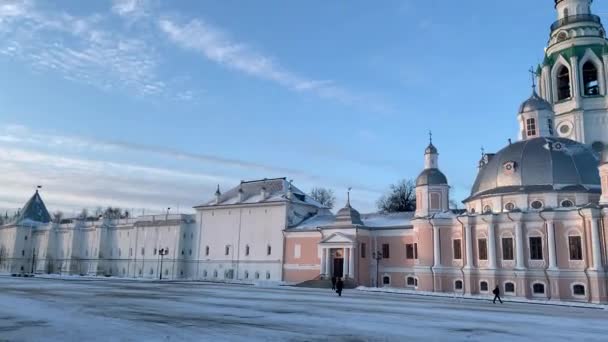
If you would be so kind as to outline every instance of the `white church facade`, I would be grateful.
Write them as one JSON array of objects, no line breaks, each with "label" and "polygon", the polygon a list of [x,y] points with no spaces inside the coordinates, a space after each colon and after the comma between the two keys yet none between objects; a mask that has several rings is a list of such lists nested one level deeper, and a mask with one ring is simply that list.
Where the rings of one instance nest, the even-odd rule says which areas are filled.
[{"label": "white church facade", "polygon": [[[508,296],[601,303],[608,303],[608,230],[608,152],[608,44],[600,18],[591,13],[592,0],[554,0],[558,19],[551,27],[551,34],[543,63],[536,70],[538,85],[518,110],[519,140],[512,142],[496,153],[485,153],[479,162],[477,175],[463,211],[449,208],[449,181],[439,167],[439,151],[431,141],[424,152],[424,166],[416,181],[416,212],[360,214],[349,202],[335,214],[283,178],[246,181],[223,193],[219,189],[210,200],[196,207],[194,215],[166,215],[131,218],[99,218],[53,222],[39,194],[35,194],[16,219],[0,228],[0,272],[21,273],[66,273],[70,274],[182,279],[239,282],[273,281],[294,284],[324,282],[333,277],[343,277],[349,285],[382,286],[465,294],[489,294],[496,285]],[[160,256],[161,249],[170,253]]]}]

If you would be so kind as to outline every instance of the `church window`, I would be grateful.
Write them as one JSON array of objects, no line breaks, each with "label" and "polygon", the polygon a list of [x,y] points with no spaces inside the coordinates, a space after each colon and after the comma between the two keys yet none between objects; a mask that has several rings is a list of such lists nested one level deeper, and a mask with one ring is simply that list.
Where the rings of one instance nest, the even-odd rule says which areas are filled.
[{"label": "church window", "polygon": [[417,279],[414,277],[410,277],[412,276],[408,277],[407,277],[406,281],[406,285],[409,286],[417,286]]},{"label": "church window", "polygon": [[536,136],[536,123],[534,118],[528,118],[530,119],[526,119],[526,131],[527,137],[532,137]]},{"label": "church window", "polygon": [[563,11],[563,17],[565,18],[569,16],[569,9],[567,8],[566,7]]},{"label": "church window", "polygon": [[535,200],[537,201],[533,201],[530,205],[533,209],[538,210],[542,209],[543,207],[543,203],[541,201]]},{"label": "church window", "polygon": [[266,278],[267,280],[270,279],[270,275],[271,276],[269,272],[266,272]]},{"label": "church window", "polygon": [[361,243],[361,253],[360,251],[361,255],[361,258],[366,258],[366,243]]},{"label": "church window", "polygon": [[529,239],[530,255],[530,259],[533,260],[543,260],[543,255],[542,238],[540,237],[530,237]]},{"label": "church window", "polygon": [[462,290],[463,288],[463,281],[461,280],[456,280],[454,283],[454,289],[457,290]]},{"label": "church window", "polygon": [[568,68],[562,65],[559,69],[557,75],[557,89],[558,101],[564,100],[570,98],[571,94],[570,76]]},{"label": "church window", "polygon": [[569,236],[568,238],[569,250],[569,254],[570,260],[583,260],[582,249],[582,241],[580,236]]},{"label": "church window", "polygon": [[480,291],[483,292],[487,292],[488,290],[488,283],[485,281],[481,281],[480,284]]},{"label": "church window", "polygon": [[267,255],[269,256],[271,255],[272,249],[270,245],[268,245],[267,248]]},{"label": "church window", "polygon": [[390,277],[388,276],[383,276],[383,285],[390,285]]},{"label": "church window", "polygon": [[502,238],[502,252],[503,260],[513,260],[513,239],[510,237],[506,238]]},{"label": "church window", "polygon": [[583,75],[584,95],[589,96],[594,96],[599,95],[599,89],[598,72],[596,67],[591,61],[587,61],[583,66]]},{"label": "church window", "polygon": [[536,294],[544,294],[545,292],[545,288],[544,284],[540,283],[536,283],[534,284],[533,285],[533,293]]},{"label": "church window", "polygon": [[566,208],[573,207],[574,205],[574,203],[570,200],[566,199],[561,202],[561,206]]},{"label": "church window", "polygon": [[230,246],[226,245],[225,248],[225,254],[227,257],[230,253]]},{"label": "church window", "polygon": [[504,286],[505,288],[505,293],[514,293],[515,291],[515,284],[511,282],[506,282]]},{"label": "church window", "polygon": [[461,260],[462,258],[461,243],[461,239],[454,239],[453,242],[453,258],[456,260]]},{"label": "church window", "polygon": [[245,256],[249,256],[250,252],[250,248],[249,245],[246,245],[245,248]]},{"label": "church window", "polygon": [[483,239],[478,239],[478,248],[479,260],[487,260],[487,241],[484,237]]},{"label": "church window", "polygon": [[383,244],[382,247],[382,257],[386,259],[390,258],[390,249],[389,244]]},{"label": "church window", "polygon": [[510,202],[505,205],[505,210],[507,211],[511,211],[515,209],[515,207],[514,203]]},{"label": "church window", "polygon": [[576,284],[572,286],[573,294],[573,295],[582,296],[586,295],[585,294],[585,286],[580,284]]},{"label": "church window", "polygon": [[432,210],[436,210],[440,209],[440,194],[436,193],[430,193],[430,209]]},{"label": "church window", "polygon": [[417,259],[417,254],[416,247],[415,249],[416,244],[406,244],[406,259]]},{"label": "church window", "polygon": [[483,212],[484,214],[491,213],[492,211],[492,207],[490,205],[486,205],[485,207],[484,205]]},{"label": "church window", "polygon": [[210,249],[209,246],[206,246],[205,249],[205,256],[209,256]]},{"label": "church window", "polygon": [[299,259],[301,256],[301,246],[300,244],[296,244],[294,247],[294,258]]}]

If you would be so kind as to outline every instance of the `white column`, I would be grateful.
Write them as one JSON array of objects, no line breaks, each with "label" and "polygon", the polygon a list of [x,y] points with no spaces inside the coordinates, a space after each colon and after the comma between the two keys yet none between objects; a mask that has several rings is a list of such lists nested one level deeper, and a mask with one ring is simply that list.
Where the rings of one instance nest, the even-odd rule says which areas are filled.
[{"label": "white column", "polygon": [[434,267],[441,267],[441,256],[440,237],[439,228],[435,227],[433,227],[433,242],[434,262]]},{"label": "white column", "polygon": [[325,248],[326,253],[325,264],[326,274],[329,278],[330,277],[332,276],[331,271],[331,251],[329,248]]},{"label": "white column", "polygon": [[581,85],[579,72],[578,57],[573,55],[570,59],[570,65],[572,77],[571,84],[572,98],[575,100],[576,108],[579,108],[581,95]]},{"label": "white column", "polygon": [[320,250],[322,251],[321,260],[321,266],[320,264],[321,270],[321,275],[326,275],[326,250],[327,249],[323,248]]},{"label": "white column", "polygon": [[601,249],[599,233],[598,224],[597,219],[593,218],[591,220],[591,229],[592,245],[593,265],[592,269],[597,271],[602,269],[601,254]]},{"label": "white column", "polygon": [[355,252],[354,248],[349,248],[349,271],[348,275],[350,279],[354,279],[354,254],[355,256],[354,250]]},{"label": "white column", "polygon": [[343,276],[341,277],[345,278],[348,274],[348,270],[347,253],[348,248],[343,248]]},{"label": "white column", "polygon": [[524,251],[523,230],[522,223],[517,221],[515,229],[515,234],[516,242],[515,240],[516,250],[516,269],[521,270],[525,269],[524,258]]},{"label": "white column", "polygon": [[466,257],[466,262],[465,269],[469,269],[473,268],[473,245],[472,230],[471,225],[467,224],[466,226],[465,224],[465,235]]},{"label": "white column", "polygon": [[488,266],[491,270],[496,268],[496,248],[495,229],[494,224],[490,223],[488,226],[488,239],[487,243],[488,247]]},{"label": "white column", "polygon": [[555,241],[555,234],[553,221],[547,221],[547,232],[548,234],[547,239],[548,243],[549,265],[549,269],[552,270],[558,269],[557,268]]}]

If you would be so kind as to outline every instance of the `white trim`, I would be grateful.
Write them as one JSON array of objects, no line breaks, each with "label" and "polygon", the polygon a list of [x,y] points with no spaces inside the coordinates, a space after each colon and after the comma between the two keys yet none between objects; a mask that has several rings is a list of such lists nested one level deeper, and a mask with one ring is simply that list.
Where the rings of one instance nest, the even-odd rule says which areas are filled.
[{"label": "white trim", "polygon": [[[453,288],[454,292],[458,292],[459,293],[464,292],[464,283],[463,279],[458,278],[453,281]],[[456,282],[457,282],[460,281],[462,286],[460,287],[462,288],[458,289],[456,287]]]},{"label": "white trim", "polygon": [[[574,282],[570,284],[570,288],[572,297],[578,299],[586,299],[587,295],[588,288],[585,283],[579,282]],[[577,286],[575,285],[579,285],[583,286],[584,290],[584,294],[582,295],[578,295],[574,293],[574,286]]]},{"label": "white trim", "polygon": [[601,96],[605,94],[604,85],[602,81],[603,69],[603,63],[598,57],[591,49],[587,48],[585,54],[581,59],[578,64],[579,74],[581,75],[580,80],[581,85],[580,86],[581,92],[581,96],[585,97],[584,90],[583,70],[584,64],[590,61],[594,64],[597,74],[597,78],[599,90],[599,95]]},{"label": "white trim", "polygon": [[[405,275],[405,287],[408,288],[412,288],[416,289],[418,288],[419,280],[417,276],[413,274],[409,274]],[[416,285],[408,285],[408,278],[413,278],[414,280],[414,284]]]},{"label": "white trim", "polygon": [[[506,295],[515,296],[517,292],[517,284],[515,281],[511,280],[507,280],[503,281],[503,286],[504,294]],[[514,288],[514,291],[512,292],[507,292],[506,289],[506,284],[509,283],[513,284]]]},{"label": "white trim", "polygon": [[[573,73],[569,63],[560,53],[551,71],[551,80],[553,87],[552,91],[554,102],[555,103],[568,100],[574,98],[573,91],[574,91],[573,86],[574,81]],[[561,66],[566,67],[569,73],[570,87],[570,95],[568,98],[559,100],[558,97],[558,92],[557,85],[558,87],[557,78],[557,73]]]},{"label": "white trim", "polygon": [[[480,279],[478,283],[479,287],[479,292],[482,293],[488,293],[490,292],[489,287],[490,289],[489,282],[487,279]],[[481,289],[481,285],[484,281],[485,282],[487,286],[487,290],[485,290],[485,291]]]},{"label": "white trim", "polygon": [[[541,297],[546,298],[547,296],[547,284],[543,281],[536,280],[531,283],[530,282],[530,287],[531,293],[533,297]],[[537,284],[541,284],[543,285],[544,293],[540,294],[541,293],[535,293],[534,290],[534,285]]]},{"label": "white trim", "polygon": [[[382,287],[391,287],[392,283],[392,279],[391,275],[387,273],[383,273],[381,276],[382,283]],[[384,283],[385,276],[386,277],[388,277],[389,281],[389,283],[387,284]]]}]

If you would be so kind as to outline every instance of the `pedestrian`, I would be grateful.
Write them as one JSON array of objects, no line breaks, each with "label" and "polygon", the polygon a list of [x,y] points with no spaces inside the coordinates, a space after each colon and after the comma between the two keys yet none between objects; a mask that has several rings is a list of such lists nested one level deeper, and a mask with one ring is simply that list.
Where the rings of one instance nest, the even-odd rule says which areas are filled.
[{"label": "pedestrian", "polygon": [[332,290],[334,290],[335,292],[336,288],[336,282],[337,280],[335,276],[334,275],[331,279],[332,285]]},{"label": "pedestrian", "polygon": [[493,291],[493,293],[495,296],[493,300],[494,305],[495,304],[497,298],[499,300],[502,305],[503,303],[500,297],[500,292],[498,284]]},{"label": "pedestrian", "polygon": [[337,292],[339,296],[341,296],[344,285],[344,284],[341,278],[339,278],[337,279],[336,288],[336,292]]}]

